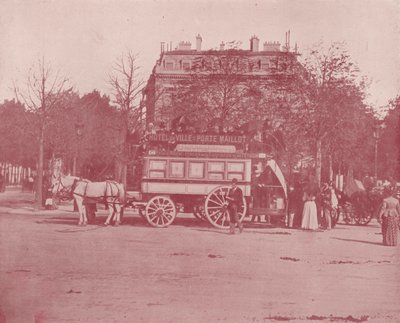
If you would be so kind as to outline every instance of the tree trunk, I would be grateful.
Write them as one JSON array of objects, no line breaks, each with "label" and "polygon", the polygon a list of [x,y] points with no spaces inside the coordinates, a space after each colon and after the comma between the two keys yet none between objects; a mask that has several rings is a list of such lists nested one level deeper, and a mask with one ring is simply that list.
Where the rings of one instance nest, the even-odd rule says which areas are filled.
[{"label": "tree trunk", "polygon": [[126,190],[127,184],[127,166],[129,157],[128,148],[128,144],[127,140],[129,131],[128,130],[128,115],[127,113],[124,117],[123,123],[122,136],[122,145],[123,149],[122,154],[121,175],[119,182],[123,184],[123,185]]},{"label": "tree trunk", "polygon": [[42,206],[43,192],[43,180],[44,160],[44,131],[43,126],[40,131],[39,140],[39,151],[38,162],[37,177],[36,198],[36,204],[41,207]]},{"label": "tree trunk", "polygon": [[329,182],[333,182],[334,175],[333,172],[333,165],[332,154],[329,154],[328,158],[329,160]]},{"label": "tree trunk", "polygon": [[118,181],[116,182],[121,182],[122,176],[122,162],[120,158],[118,158],[115,163],[114,172],[114,180]]},{"label": "tree trunk", "polygon": [[122,168],[122,178],[121,182],[126,190],[127,184],[127,165],[125,162]]},{"label": "tree trunk", "polygon": [[340,181],[342,174],[342,162],[340,159],[338,167],[338,172],[337,176],[338,178],[337,185],[337,189],[341,190],[341,191],[343,190],[343,186],[341,185],[341,181]]},{"label": "tree trunk", "polygon": [[321,178],[322,160],[322,143],[321,139],[318,139],[316,143],[316,153],[315,172],[315,179],[318,186],[319,188],[321,185]]}]

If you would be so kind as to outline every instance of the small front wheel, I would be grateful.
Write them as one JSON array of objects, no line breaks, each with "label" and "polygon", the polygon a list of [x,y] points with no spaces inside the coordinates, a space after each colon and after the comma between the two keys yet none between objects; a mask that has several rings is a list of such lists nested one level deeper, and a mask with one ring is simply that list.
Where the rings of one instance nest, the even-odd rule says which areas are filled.
[{"label": "small front wheel", "polygon": [[155,196],[149,200],[146,206],[145,211],[145,215],[147,220],[149,224],[155,227],[165,227],[171,224],[174,220],[177,214],[176,207],[173,201],[167,196]]}]

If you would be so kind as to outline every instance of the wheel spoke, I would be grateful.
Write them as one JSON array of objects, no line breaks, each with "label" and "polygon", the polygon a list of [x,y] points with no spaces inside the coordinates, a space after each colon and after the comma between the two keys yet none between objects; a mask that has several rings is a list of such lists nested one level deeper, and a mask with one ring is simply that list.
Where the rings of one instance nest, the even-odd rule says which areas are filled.
[{"label": "wheel spoke", "polygon": [[209,202],[211,202],[215,204],[220,206],[223,205],[223,202],[219,201],[211,200],[210,198]]},{"label": "wheel spoke", "polygon": [[157,223],[155,224],[159,225],[160,223],[160,219],[161,221],[160,216],[157,216]]},{"label": "wheel spoke", "polygon": [[165,214],[163,214],[162,216],[165,220],[166,218],[166,222],[163,223],[167,223],[171,220],[170,217],[169,217]]},{"label": "wheel spoke", "polygon": [[213,196],[215,196],[218,200],[220,204],[223,204],[224,202],[222,198],[219,197],[222,195],[218,194],[215,193]]},{"label": "wheel spoke", "polygon": [[[224,211],[222,221],[222,225],[226,224],[225,223],[225,220],[227,220],[227,213],[225,212]],[[227,222],[229,222],[228,220]]]},{"label": "wheel spoke", "polygon": [[221,212],[221,210],[216,210],[216,211],[212,213],[210,211],[210,217],[213,218],[215,214],[217,214]]},{"label": "wheel spoke", "polygon": [[215,219],[215,222],[218,223],[218,221],[221,217],[222,215],[223,217],[223,212],[219,212],[219,216]]},{"label": "wheel spoke", "polygon": [[160,220],[163,225],[167,222],[164,221],[164,216],[165,218],[164,214],[161,214],[159,217]]},{"label": "wheel spoke", "polygon": [[152,218],[149,214],[149,218],[151,222],[154,222],[154,219],[157,218],[157,214],[154,213],[154,215]]}]

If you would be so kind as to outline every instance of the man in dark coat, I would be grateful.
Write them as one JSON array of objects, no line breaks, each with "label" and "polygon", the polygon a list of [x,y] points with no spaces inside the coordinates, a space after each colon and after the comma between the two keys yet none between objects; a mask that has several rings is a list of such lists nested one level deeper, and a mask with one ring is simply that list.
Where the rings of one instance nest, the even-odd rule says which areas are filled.
[{"label": "man in dark coat", "polygon": [[303,199],[302,201],[303,194],[300,185],[296,185],[290,186],[288,196],[288,213],[293,216],[293,223],[291,223],[293,227],[299,228],[301,225],[302,217],[303,203]]},{"label": "man in dark coat", "polygon": [[238,210],[243,204],[243,193],[241,189],[237,186],[237,179],[233,177],[231,187],[228,192],[226,198],[228,201],[228,207],[227,209],[229,214],[230,230],[230,234],[234,234],[235,232],[235,225],[238,224],[240,234],[243,230],[243,225],[240,221],[238,214]]}]

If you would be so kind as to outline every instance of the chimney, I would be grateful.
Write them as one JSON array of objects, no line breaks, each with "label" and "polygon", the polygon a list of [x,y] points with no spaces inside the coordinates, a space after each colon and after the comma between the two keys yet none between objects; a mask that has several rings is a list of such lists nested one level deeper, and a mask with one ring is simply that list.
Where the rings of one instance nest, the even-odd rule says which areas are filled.
[{"label": "chimney", "polygon": [[280,42],[274,41],[266,41],[268,42],[264,42],[263,46],[263,50],[266,51],[280,51]]},{"label": "chimney", "polygon": [[253,35],[250,40],[250,51],[253,52],[258,52],[259,50],[259,39],[254,35]]},{"label": "chimney", "polygon": [[187,51],[187,50],[191,50],[191,43],[187,41],[185,42],[186,41],[182,41],[180,42],[179,42],[178,46],[178,50]]},{"label": "chimney", "polygon": [[201,51],[202,38],[199,33],[196,37],[196,51]]},{"label": "chimney", "polygon": [[220,51],[226,50],[225,49],[225,43],[223,42],[221,42],[220,47]]},{"label": "chimney", "polygon": [[290,50],[290,30],[288,30],[285,34],[285,46],[283,48],[284,51],[289,52]]},{"label": "chimney", "polygon": [[161,42],[161,53],[163,53],[165,49],[165,42]]}]

